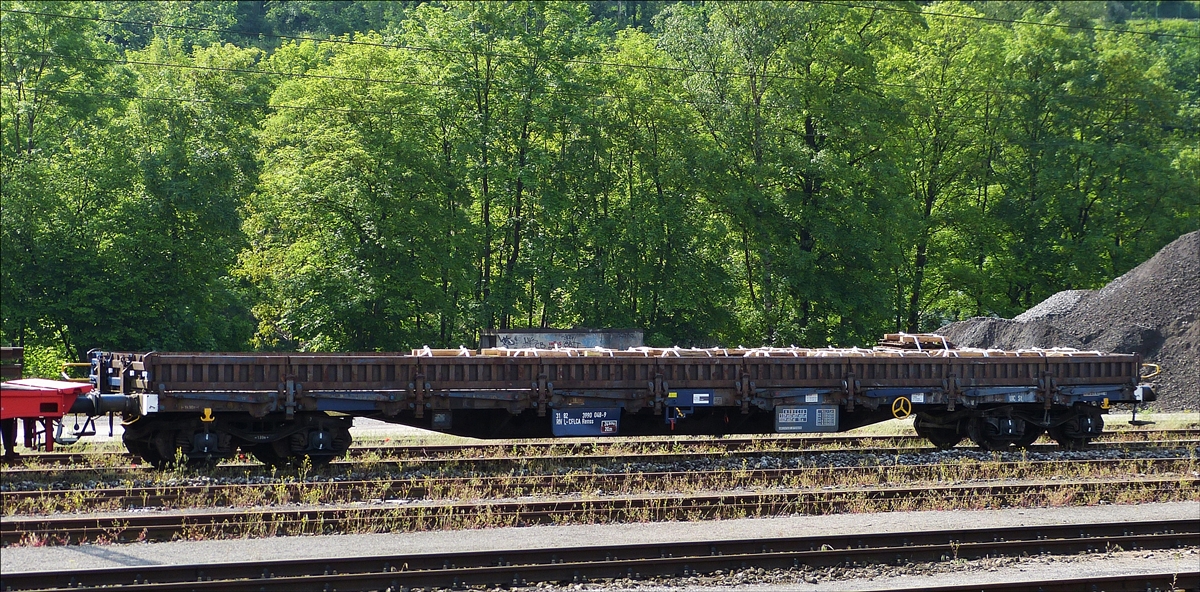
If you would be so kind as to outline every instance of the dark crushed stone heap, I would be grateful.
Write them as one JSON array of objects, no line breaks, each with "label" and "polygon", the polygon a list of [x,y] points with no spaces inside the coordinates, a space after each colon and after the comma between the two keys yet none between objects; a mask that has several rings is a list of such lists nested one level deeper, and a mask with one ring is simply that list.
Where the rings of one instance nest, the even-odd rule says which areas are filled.
[{"label": "dark crushed stone heap", "polygon": [[1152,380],[1161,396],[1155,408],[1171,411],[1200,409],[1200,323],[1196,320],[1200,311],[1200,230],[1182,236],[1163,248],[1153,257],[1099,290],[1071,290],[1058,293],[1013,319],[978,317],[946,325],[937,331],[962,347],[1013,349],[1036,347],[1072,347],[1080,349],[1142,354],[1144,361],[1162,364],[1163,374]]}]

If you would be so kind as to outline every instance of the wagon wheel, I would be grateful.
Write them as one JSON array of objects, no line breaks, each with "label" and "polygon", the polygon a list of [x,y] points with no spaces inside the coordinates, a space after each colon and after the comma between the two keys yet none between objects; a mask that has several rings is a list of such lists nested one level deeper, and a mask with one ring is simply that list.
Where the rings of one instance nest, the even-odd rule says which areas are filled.
[{"label": "wagon wheel", "polygon": [[163,430],[155,431],[143,430],[135,432],[127,429],[122,438],[124,444],[128,451],[155,467],[160,469],[165,467],[175,460],[175,432],[171,430]]},{"label": "wagon wheel", "polygon": [[250,451],[256,459],[268,466],[279,468],[283,467],[290,463],[291,459],[291,452],[288,439],[284,438],[272,442],[256,444],[250,448]]},{"label": "wagon wheel", "polygon": [[919,416],[914,422],[914,428],[918,435],[930,441],[933,445],[939,449],[944,450],[952,448],[958,444],[965,437],[958,431],[957,426],[952,428],[939,426],[925,422]]},{"label": "wagon wheel", "polygon": [[175,430],[160,430],[152,433],[149,442],[150,454],[151,458],[146,459],[160,469],[165,468],[175,463],[181,451],[179,444],[179,432]]},{"label": "wagon wheel", "polygon": [[135,430],[127,428],[122,437],[123,442],[128,451],[156,468],[164,468],[174,460],[174,444],[175,436],[173,431],[167,430],[161,430],[143,429]]},{"label": "wagon wheel", "polygon": [[1013,442],[1000,438],[999,434],[995,433],[990,424],[980,417],[974,417],[969,420],[967,428],[969,438],[981,449],[988,451],[998,451],[1007,450]]},{"label": "wagon wheel", "polygon": [[[346,454],[352,441],[352,437],[348,427],[339,423],[321,422],[312,429],[299,432],[291,437],[291,444],[292,450],[305,450],[302,456],[306,457],[314,465],[324,465]],[[319,451],[311,449],[314,435],[318,432],[323,432],[329,443],[328,448]]]},{"label": "wagon wheel", "polygon": [[1066,430],[1061,426],[1055,426],[1047,429],[1047,432],[1061,447],[1067,450],[1082,450],[1087,448],[1090,438],[1079,436],[1068,435]]},{"label": "wagon wheel", "polygon": [[1027,421],[1025,425],[1026,430],[1023,436],[1013,444],[1018,448],[1026,448],[1033,444],[1046,430],[1040,426],[1035,425]]},{"label": "wagon wheel", "polygon": [[150,445],[147,441],[130,436],[128,431],[123,436],[123,442],[128,451],[132,454],[139,457],[147,462],[153,463],[151,456],[152,454]]}]

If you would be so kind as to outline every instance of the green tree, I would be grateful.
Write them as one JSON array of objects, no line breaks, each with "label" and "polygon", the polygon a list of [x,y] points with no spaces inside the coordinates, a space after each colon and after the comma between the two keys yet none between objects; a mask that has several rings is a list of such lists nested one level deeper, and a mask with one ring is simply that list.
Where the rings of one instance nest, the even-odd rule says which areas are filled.
[{"label": "green tree", "polygon": [[745,291],[740,290],[738,314],[745,324],[746,338],[778,343],[863,342],[872,339],[888,316],[890,293],[875,278],[878,269],[891,267],[898,252],[886,222],[893,217],[896,172],[881,150],[895,109],[889,98],[879,90],[876,61],[896,43],[903,43],[909,19],[890,11],[824,5],[765,3],[715,3],[699,8],[676,4],[663,13],[661,46],[691,72],[684,84],[711,140],[714,176],[708,180],[709,196],[731,226],[730,260],[738,260]]},{"label": "green tree", "polygon": [[[1004,128],[1005,147],[996,164],[1003,195],[996,208],[1009,245],[1000,255],[1005,261],[1006,305],[996,311],[1007,316],[1020,311],[1061,289],[1097,287],[1136,263],[1183,230],[1172,213],[1187,208],[1169,162],[1177,153],[1165,131],[1179,110],[1179,95],[1172,91],[1163,62],[1141,48],[1131,35],[1101,34],[1095,38],[1053,27],[1015,24],[1005,57],[1013,75],[1007,80],[1009,125]],[[1048,24],[1059,23],[1053,12],[1041,21]]]},{"label": "green tree", "polygon": [[926,9],[938,15],[928,19],[927,26],[914,36],[912,46],[891,53],[886,61],[892,73],[895,92],[903,98],[905,120],[892,148],[908,178],[909,217],[901,222],[913,246],[898,274],[895,327],[911,333],[938,327],[945,317],[942,301],[976,283],[954,263],[956,255],[971,260],[970,253],[980,251],[971,247],[989,234],[982,229],[987,217],[988,163],[993,156],[998,117],[996,107],[1000,95],[994,83],[1002,74],[999,68],[1003,36],[1000,27],[941,15],[979,16],[969,5],[939,2]]},{"label": "green tree", "polygon": [[[437,93],[438,114],[442,122],[446,161],[469,192],[477,232],[476,281],[473,295],[476,327],[488,328],[517,326],[523,316],[529,323],[538,293],[536,269],[550,271],[555,252],[551,244],[537,254],[530,251],[530,240],[544,230],[539,223],[544,209],[540,201],[549,196],[554,136],[563,137],[563,124],[587,113],[577,109],[580,96],[589,92],[572,60],[597,52],[599,42],[584,5],[561,2],[539,3],[525,2],[513,3],[467,2],[422,7],[414,12],[405,38],[408,43],[433,50],[426,54]],[[543,282],[542,295],[559,287]]]},{"label": "green tree", "polygon": [[[457,316],[446,290],[460,288],[468,259],[458,256],[458,237],[467,227],[462,203],[446,199],[434,119],[429,111],[428,86],[406,82],[420,66],[408,52],[367,45],[331,44],[328,60],[281,84],[270,101],[275,109],[262,131],[263,184],[248,204],[246,229],[252,245],[242,258],[241,273],[256,285],[260,298],[255,310],[260,322],[257,343],[261,346],[313,349],[394,350],[437,339],[443,342],[462,335],[440,334],[442,321]],[[275,59],[309,61],[295,54],[314,54],[318,48],[309,41],[299,46],[284,46]]]},{"label": "green tree", "polygon": [[353,33],[384,32],[396,26],[404,20],[406,11],[421,3],[413,1],[312,0],[256,0],[245,4],[259,5],[263,22],[273,33],[291,36],[301,35],[318,37],[341,36]]},{"label": "green tree", "polygon": [[120,183],[107,166],[108,158],[121,151],[119,142],[113,142],[111,128],[123,108],[117,95],[128,81],[106,63],[115,53],[101,42],[97,29],[95,6],[85,3],[57,3],[52,12],[64,16],[47,16],[44,3],[0,2],[3,86],[0,90],[0,113],[3,119],[0,143],[0,246],[4,262],[0,267],[0,308],[4,338],[22,344],[51,340],[73,352],[69,326],[76,317],[68,294],[95,289],[80,283],[94,271],[97,245],[95,212],[109,202]]},{"label": "green tree", "polygon": [[[101,31],[110,42],[125,51],[136,51],[144,49],[155,39],[167,39],[179,42],[183,51],[189,51],[196,46],[205,46],[220,43],[237,24],[237,3],[224,0],[111,0],[94,3],[102,19],[100,23]],[[246,40],[234,38],[234,43],[240,43]]]},{"label": "green tree", "polygon": [[86,343],[108,347],[172,349],[236,349],[244,346],[250,331],[248,315],[229,274],[243,243],[239,207],[257,184],[258,170],[254,134],[272,85],[266,76],[250,73],[262,55],[258,50],[215,45],[186,51],[184,41],[156,39],[144,50],[128,54],[137,78],[137,96],[120,123],[121,139],[129,152],[125,171],[127,187],[114,204],[96,213],[100,219],[102,247],[97,254],[106,273],[95,282],[104,287],[103,314],[78,319],[72,329]]},{"label": "green tree", "polygon": [[1142,49],[1134,36],[1104,33],[1092,41],[1088,69],[1092,74],[1084,85],[1067,90],[1080,98],[1070,106],[1070,138],[1063,138],[1069,176],[1057,199],[1053,220],[1056,235],[1061,237],[1056,249],[1056,276],[1070,287],[1097,287],[1151,255],[1153,251],[1137,244],[1169,242],[1185,230],[1174,222],[1171,212],[1184,208],[1188,197],[1174,190],[1170,162],[1175,153],[1164,128],[1174,123],[1180,99],[1167,80],[1165,63]]},{"label": "green tree", "polygon": [[569,325],[642,327],[652,344],[866,344],[889,329],[924,330],[964,315],[1015,314],[1060,289],[1099,287],[1200,222],[1200,54],[1196,24],[1146,2],[817,3],[781,2],[389,2],[281,0],[162,2],[0,2],[0,250],[0,338],[73,355],[87,349],[385,349],[474,343],[479,329]]},{"label": "green tree", "polygon": [[583,160],[604,162],[604,178],[592,184],[604,190],[594,199],[579,191],[570,202],[576,205],[567,215],[547,217],[568,221],[569,227],[563,238],[579,235],[584,243],[566,251],[577,256],[571,276],[570,307],[578,312],[578,321],[585,326],[632,326],[645,328],[647,342],[658,345],[710,345],[741,337],[732,306],[737,291],[724,265],[727,226],[716,219],[709,201],[696,198],[706,192],[703,173],[709,167],[703,156],[708,153],[695,111],[675,93],[681,75],[669,68],[671,61],[645,32],[621,31],[605,62],[630,65],[605,68],[603,87],[610,89],[594,118],[605,133],[597,154]]}]

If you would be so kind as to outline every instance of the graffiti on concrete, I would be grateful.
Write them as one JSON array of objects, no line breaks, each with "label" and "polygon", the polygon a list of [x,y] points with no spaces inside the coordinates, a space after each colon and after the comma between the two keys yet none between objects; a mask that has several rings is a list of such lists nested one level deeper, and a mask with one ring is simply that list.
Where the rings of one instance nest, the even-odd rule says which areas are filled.
[{"label": "graffiti on concrete", "polygon": [[592,348],[596,347],[616,349],[624,349],[643,346],[643,333],[639,330],[617,331],[573,331],[565,330],[560,332],[540,331],[523,332],[519,331],[497,331],[488,337],[494,339],[494,346],[514,349],[537,348],[541,349],[566,348]]}]

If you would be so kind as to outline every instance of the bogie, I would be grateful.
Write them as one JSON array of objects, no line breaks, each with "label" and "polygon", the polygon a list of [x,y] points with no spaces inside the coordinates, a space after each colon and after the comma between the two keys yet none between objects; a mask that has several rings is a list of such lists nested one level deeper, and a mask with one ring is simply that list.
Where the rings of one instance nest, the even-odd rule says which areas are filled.
[{"label": "bogie", "polygon": [[352,440],[350,432],[351,419],[347,417],[334,417],[322,412],[304,412],[289,420],[282,417],[266,421],[247,422],[236,416],[231,417],[221,414],[206,421],[200,418],[179,414],[161,414],[142,418],[126,426],[123,442],[129,451],[160,469],[179,461],[194,467],[210,466],[233,456],[239,448],[248,451],[266,465],[281,466],[306,458],[313,464],[324,464],[345,454]]},{"label": "bogie", "polygon": [[927,413],[923,413],[918,415],[914,421],[914,428],[918,435],[927,439],[936,447],[943,450],[953,448],[963,440],[965,435],[960,429],[958,420],[952,419],[948,421]]},{"label": "bogie", "polygon": [[1000,451],[1012,448],[1025,448],[1031,445],[1043,434],[1047,434],[1063,447],[1072,450],[1085,448],[1089,441],[1103,433],[1102,409],[1086,404],[1078,404],[1068,408],[1056,407],[1047,414],[1042,406],[1007,406],[983,410],[964,410],[956,412],[921,412],[914,421],[914,431],[940,449],[951,448],[967,437],[982,450]]},{"label": "bogie", "polygon": [[1100,435],[1103,431],[1104,422],[1100,409],[1089,405],[1076,405],[1070,411],[1057,418],[1047,429],[1048,435],[1064,448],[1071,450],[1078,450],[1086,448],[1091,439]]}]

